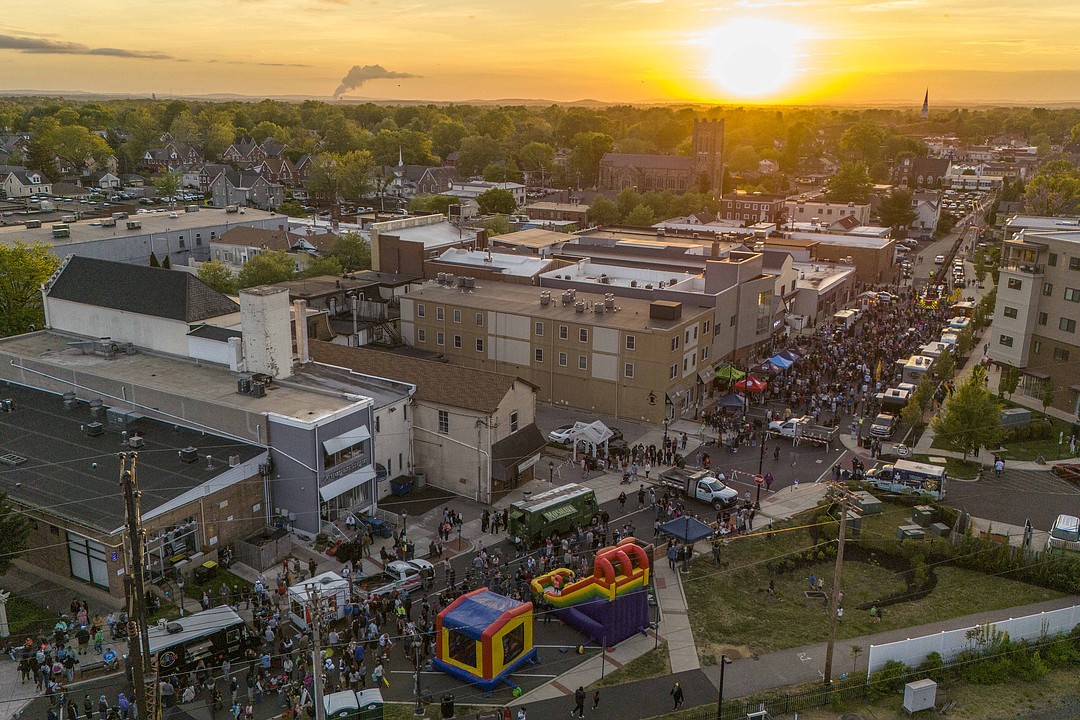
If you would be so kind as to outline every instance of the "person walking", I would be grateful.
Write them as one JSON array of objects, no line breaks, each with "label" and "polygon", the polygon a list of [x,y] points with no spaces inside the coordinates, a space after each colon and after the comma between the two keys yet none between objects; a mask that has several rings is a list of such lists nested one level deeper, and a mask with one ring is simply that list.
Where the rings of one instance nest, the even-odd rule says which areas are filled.
[{"label": "person walking", "polygon": [[677,572],[676,562],[677,558],[677,553],[675,548],[672,544],[668,549],[667,555],[669,567],[672,572]]},{"label": "person walking", "polygon": [[673,710],[678,710],[683,703],[684,699],[683,689],[678,681],[674,685],[668,694],[673,698],[674,704]]},{"label": "person walking", "polygon": [[639,486],[638,497],[638,511],[643,510],[645,505],[645,500],[646,494],[644,485],[643,484]]},{"label": "person walking", "polygon": [[584,704],[586,696],[583,686],[579,686],[575,692],[574,696],[575,702],[575,706],[569,715],[574,716],[576,712],[578,718],[584,718]]},{"label": "person walking", "polygon": [[625,491],[621,491],[618,499],[620,506],[620,512],[624,510],[626,501],[627,501],[627,497]]},{"label": "person walking", "polygon": [[598,710],[600,703],[600,690],[598,689],[594,691],[593,700],[593,705],[592,709],[594,711]]}]

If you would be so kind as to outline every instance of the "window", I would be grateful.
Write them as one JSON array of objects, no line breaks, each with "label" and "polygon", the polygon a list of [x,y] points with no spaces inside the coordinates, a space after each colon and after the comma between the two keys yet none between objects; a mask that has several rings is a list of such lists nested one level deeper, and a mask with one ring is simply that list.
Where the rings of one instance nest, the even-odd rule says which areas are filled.
[{"label": "window", "polygon": [[458,349],[462,348],[462,337],[459,335],[454,335],[453,342],[453,346]]},{"label": "window", "polygon": [[1048,320],[1048,316],[1046,312],[1040,312],[1038,315],[1037,321],[1039,325],[1047,325]]},{"label": "window", "polygon": [[89,582],[100,587],[109,588],[109,580],[105,549],[104,545],[88,538],[68,532],[67,537],[71,575],[76,578]]},{"label": "window", "polygon": [[479,338],[475,340],[475,348],[476,352],[484,353],[484,340]]},{"label": "window", "polygon": [[693,328],[693,339],[696,341],[698,338],[698,328],[696,324]]},{"label": "window", "polygon": [[378,433],[381,431],[381,418],[377,416],[375,418],[375,432]]},{"label": "window", "polygon": [[1022,289],[1022,280],[1014,278],[1009,278],[1007,285],[1008,289],[1013,290],[1018,290]]},{"label": "window", "polygon": [[1008,318],[1017,318],[1018,314],[1018,310],[1016,308],[1005,306],[1003,312],[1004,316]]},{"label": "window", "polygon": [[1076,257],[1069,257],[1069,270],[1080,270],[1080,258]]},{"label": "window", "polygon": [[568,327],[564,325],[559,325],[559,338],[564,340],[568,339]]},{"label": "window", "polygon": [[730,319],[730,327],[735,327],[737,323],[737,315],[732,315]]},{"label": "window", "polygon": [[438,332],[436,341],[438,346],[443,346],[445,343],[445,336],[443,332]]},{"label": "window", "polygon": [[438,431],[446,435],[449,431],[449,412],[444,410],[438,410]]},{"label": "window", "polygon": [[475,313],[475,323],[477,327],[484,327],[484,314],[480,312]]},{"label": "window", "polygon": [[560,352],[558,358],[558,362],[559,366],[566,367],[568,362],[567,354],[564,352]]},{"label": "window", "polygon": [[453,322],[459,324],[461,323],[461,313],[460,309],[454,309],[453,314]]},{"label": "window", "polygon": [[416,306],[416,316],[422,318],[426,316],[426,309],[424,304],[418,303]]},{"label": "window", "polygon": [[196,239],[196,245],[198,246],[202,246],[202,240],[201,233],[196,233],[195,237]]},{"label": "window", "polygon": [[1076,320],[1074,319],[1062,317],[1059,321],[1059,330],[1071,333],[1075,333],[1076,327]]},{"label": "window", "polygon": [[772,297],[772,293],[768,291],[763,291],[758,294],[758,300],[757,305],[762,306],[770,304]]},{"label": "window", "polygon": [[999,336],[999,344],[1006,347],[1013,347],[1013,338],[1010,336],[1004,335]]},{"label": "window", "polygon": [[510,432],[513,433],[518,431],[519,427],[519,413],[515,411],[510,414]]},{"label": "window", "polygon": [[544,336],[544,322],[536,322],[534,332],[536,336]]},{"label": "window", "polygon": [[680,337],[676,335],[671,340],[671,350],[674,351],[679,349],[680,343]]},{"label": "window", "polygon": [[1048,265],[1052,267],[1057,267],[1058,255],[1055,253],[1050,253],[1048,256]]},{"label": "window", "polygon": [[624,377],[629,378],[634,378],[634,363],[624,363]]},{"label": "window", "polygon": [[689,359],[684,357],[683,362],[683,372],[685,373],[689,368]]},{"label": "window", "polygon": [[542,363],[543,361],[544,353],[542,348],[536,348],[534,351],[534,359],[536,363]]},{"label": "window", "polygon": [[1041,348],[1041,342],[1037,340],[1032,342],[1032,353],[1037,355],[1040,354]]},{"label": "window", "polygon": [[426,343],[426,333],[425,329],[417,329],[417,339],[418,343]]},{"label": "window", "polygon": [[1044,283],[1042,293],[1045,296],[1051,296],[1053,292],[1053,285],[1050,283]]},{"label": "window", "polygon": [[705,345],[701,350],[701,358],[702,362],[708,359],[709,355],[709,346]]},{"label": "window", "polygon": [[436,319],[440,321],[444,320],[444,309],[441,305],[436,308]]},{"label": "window", "polygon": [[1068,301],[1075,302],[1080,302],[1080,290],[1072,288],[1066,288],[1064,295],[1064,299]]},{"label": "window", "polygon": [[635,350],[636,346],[636,337],[632,335],[627,335],[625,339],[625,350]]},{"label": "window", "polygon": [[678,377],[679,367],[677,363],[670,366],[669,373],[669,379],[674,379]]},{"label": "window", "polygon": [[579,355],[578,362],[578,368],[581,370],[587,370],[587,356]]},{"label": "window", "polygon": [[1069,350],[1055,346],[1053,356],[1054,360],[1058,362],[1064,362],[1068,361],[1069,357]]},{"label": "window", "polygon": [[710,331],[711,327],[711,320],[706,320],[703,324],[702,331],[703,335],[708,335]]},{"label": "window", "polygon": [[581,328],[579,331],[579,341],[584,343],[588,342],[588,330],[585,328]]}]

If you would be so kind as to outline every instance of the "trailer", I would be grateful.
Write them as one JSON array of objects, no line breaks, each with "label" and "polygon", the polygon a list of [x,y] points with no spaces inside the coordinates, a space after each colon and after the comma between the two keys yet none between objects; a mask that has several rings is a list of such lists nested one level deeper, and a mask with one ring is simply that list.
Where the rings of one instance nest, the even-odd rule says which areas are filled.
[{"label": "trailer", "polygon": [[830,446],[835,442],[839,433],[839,428],[814,424],[809,416],[798,417],[783,421],[774,421],[769,423],[768,430],[769,434],[775,437],[790,438],[795,446],[803,442],[821,445]]}]

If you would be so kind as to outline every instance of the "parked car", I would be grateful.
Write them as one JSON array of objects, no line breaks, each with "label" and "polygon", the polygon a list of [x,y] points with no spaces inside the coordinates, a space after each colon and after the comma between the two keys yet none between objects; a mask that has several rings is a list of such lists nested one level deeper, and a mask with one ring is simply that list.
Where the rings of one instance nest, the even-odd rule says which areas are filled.
[{"label": "parked car", "polygon": [[890,413],[880,413],[873,419],[870,430],[870,435],[881,438],[887,438],[891,437],[895,429],[897,419],[896,416]]},{"label": "parked car", "polygon": [[934,261],[933,261],[935,265],[940,265],[944,264],[945,260],[945,256],[943,255],[939,255],[935,256]]},{"label": "parked car", "polygon": [[574,426],[573,424],[560,426],[548,434],[548,442],[563,444],[568,442]]},{"label": "parked car", "polygon": [[373,575],[362,577],[356,583],[364,597],[374,597],[392,594],[395,590],[407,593],[421,588],[422,579],[420,574],[427,570],[429,577],[433,577],[433,565],[427,561],[422,559],[396,560],[388,563],[383,571]]}]

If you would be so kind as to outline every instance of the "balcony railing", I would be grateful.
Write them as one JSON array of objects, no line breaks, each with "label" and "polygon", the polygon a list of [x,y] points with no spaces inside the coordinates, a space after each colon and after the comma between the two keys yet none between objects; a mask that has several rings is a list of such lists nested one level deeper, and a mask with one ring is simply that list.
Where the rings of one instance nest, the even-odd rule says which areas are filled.
[{"label": "balcony railing", "polygon": [[1013,271],[1036,275],[1042,275],[1044,272],[1044,265],[1035,263],[1025,262],[1017,260],[1012,260],[1004,259],[1000,265],[1000,269]]}]

